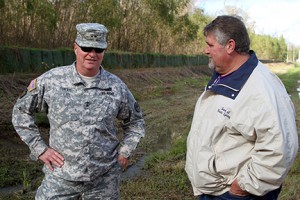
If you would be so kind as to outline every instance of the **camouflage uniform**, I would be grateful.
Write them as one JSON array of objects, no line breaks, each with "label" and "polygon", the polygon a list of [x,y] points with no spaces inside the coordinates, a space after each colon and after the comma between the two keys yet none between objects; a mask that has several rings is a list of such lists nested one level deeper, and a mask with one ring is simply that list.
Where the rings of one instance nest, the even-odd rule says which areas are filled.
[{"label": "camouflage uniform", "polygon": [[[128,157],[136,147],[141,137],[144,137],[144,122],[141,111],[133,96],[125,84],[117,77],[102,68],[96,79],[91,85],[87,85],[76,71],[75,62],[72,65],[54,68],[40,76],[31,82],[25,94],[17,100],[13,110],[13,125],[23,141],[28,145],[31,151],[30,157],[35,161],[48,147],[41,137],[38,128],[35,124],[35,120],[34,113],[43,111],[47,112],[50,125],[50,131],[49,146],[59,152],[64,156],[64,165],[60,168],[53,166],[55,171],[50,171],[46,165],[43,169],[46,175],[44,179],[50,179],[55,178],[66,181],[78,181],[83,184],[86,182],[100,183],[101,181],[95,180],[107,175],[110,170],[114,171],[114,168],[118,168],[117,159],[118,154]],[[114,124],[114,118],[123,120],[122,127],[124,131],[124,135],[121,143],[116,136],[116,128]],[[114,176],[119,177],[119,173],[115,172]],[[115,192],[118,192],[118,188],[114,188]]]},{"label": "camouflage uniform", "polygon": [[119,168],[113,167],[109,172],[105,174],[100,177],[88,182],[68,181],[59,177],[56,177],[51,173],[46,174],[41,186],[38,190],[36,195],[36,199],[45,200],[45,199],[68,200],[78,200],[81,196],[83,200],[84,199],[89,199],[94,200],[98,199],[105,200],[119,200],[120,191],[119,193],[120,172]]}]

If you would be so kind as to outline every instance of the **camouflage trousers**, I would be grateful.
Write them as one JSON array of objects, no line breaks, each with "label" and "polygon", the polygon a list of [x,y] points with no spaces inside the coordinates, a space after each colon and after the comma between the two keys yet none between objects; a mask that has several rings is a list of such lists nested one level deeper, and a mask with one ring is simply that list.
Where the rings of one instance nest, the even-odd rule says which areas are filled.
[{"label": "camouflage trousers", "polygon": [[94,180],[86,182],[82,181],[70,181],[54,176],[50,173],[51,174],[45,174],[45,176],[40,187],[37,190],[35,199],[38,200],[81,200],[79,199],[86,200],[94,200],[98,199],[103,200],[120,200],[120,192],[119,188],[120,180],[120,173],[121,173],[119,165],[115,165],[114,167],[105,174]]}]

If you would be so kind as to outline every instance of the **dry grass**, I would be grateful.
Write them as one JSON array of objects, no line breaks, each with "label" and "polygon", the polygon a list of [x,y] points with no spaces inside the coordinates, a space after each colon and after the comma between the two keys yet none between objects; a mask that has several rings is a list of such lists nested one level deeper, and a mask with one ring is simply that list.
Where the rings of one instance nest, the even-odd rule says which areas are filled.
[{"label": "dry grass", "polygon": [[265,64],[270,70],[279,75],[282,74],[286,73],[290,70],[294,68],[294,64],[292,63],[288,63],[283,62],[279,63],[265,63]]},{"label": "dry grass", "polygon": [[[138,148],[139,151],[151,156],[147,157],[145,166],[146,170],[144,176],[137,177],[129,181],[123,181],[121,185],[121,190],[122,200],[156,199],[163,200],[193,200],[198,199],[193,196],[190,184],[184,171],[185,153],[185,139],[191,123],[194,106],[198,97],[203,90],[211,72],[205,67],[199,67],[197,68],[166,68],[123,70],[113,70],[129,87],[138,99],[145,116],[147,133],[145,137]],[[9,169],[10,166],[4,166],[3,160],[6,159],[6,163],[15,163],[18,159],[18,168],[13,169],[16,171],[33,168],[28,162],[26,158],[28,152],[27,147],[15,137],[10,137],[16,134],[12,130],[8,128],[6,137],[2,137],[3,130],[0,130],[0,171],[0,176],[2,168]],[[296,89],[299,76],[299,70],[294,70],[293,65],[284,63],[279,63],[275,64],[267,64],[270,69],[279,75],[285,84],[294,102],[297,114],[297,123],[300,119],[300,103]],[[10,82],[11,89],[1,86],[1,80],[7,81],[5,78],[0,76],[0,92],[1,112],[6,108],[6,117],[10,115],[9,110],[12,104],[11,99],[17,97],[26,85],[24,81],[29,83],[31,77],[23,76],[20,80],[14,75],[14,82]],[[300,199],[300,187],[298,183],[300,182],[300,159],[298,157],[284,184],[283,189],[281,193],[280,200],[293,200]],[[34,191],[40,180],[40,175],[38,170],[34,169],[29,178],[33,185],[32,190],[24,194],[18,193],[8,196],[0,196],[0,199],[33,199]],[[9,146],[5,146],[7,135],[11,138]],[[14,179],[13,184],[18,184],[22,182],[22,179]],[[11,119],[4,118],[3,120],[8,123]],[[16,160],[10,155],[16,155]],[[300,125],[298,122],[298,128],[300,131]],[[14,91],[11,95],[9,91]],[[9,157],[5,152],[9,152]],[[4,113],[0,113],[3,117]]]}]

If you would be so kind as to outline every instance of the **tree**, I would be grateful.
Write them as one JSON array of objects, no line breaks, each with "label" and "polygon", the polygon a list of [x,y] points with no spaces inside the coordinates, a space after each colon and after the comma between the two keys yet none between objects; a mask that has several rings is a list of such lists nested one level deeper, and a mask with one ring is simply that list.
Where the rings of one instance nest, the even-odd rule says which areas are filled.
[{"label": "tree", "polygon": [[[203,35],[203,28],[213,17],[204,15],[204,11],[193,6],[194,0],[86,0],[0,0],[0,45],[42,48],[56,48],[67,47],[72,48],[76,34],[75,24],[86,22],[97,22],[105,25],[108,29],[108,46],[109,50],[145,53],[146,52],[170,54],[201,54],[206,44]],[[226,6],[224,12],[231,14],[242,16],[249,31],[252,43],[251,47],[264,59],[286,59],[286,44],[283,37],[278,39],[268,36],[260,35],[256,35],[253,28],[255,23],[250,21],[246,12],[238,8]]]}]

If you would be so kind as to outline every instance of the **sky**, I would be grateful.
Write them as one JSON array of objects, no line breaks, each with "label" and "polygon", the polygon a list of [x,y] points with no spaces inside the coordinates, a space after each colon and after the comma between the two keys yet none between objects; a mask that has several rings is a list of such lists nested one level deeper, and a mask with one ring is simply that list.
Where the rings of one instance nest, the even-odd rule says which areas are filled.
[{"label": "sky", "polygon": [[292,46],[300,47],[300,0],[196,0],[195,3],[196,7],[203,9],[205,14],[215,17],[219,15],[226,14],[224,11],[225,6],[233,6],[241,9],[247,13],[249,17],[249,22],[255,22],[254,29],[256,34],[262,34],[269,35],[273,37],[280,37],[281,35],[285,38],[286,42]]}]

